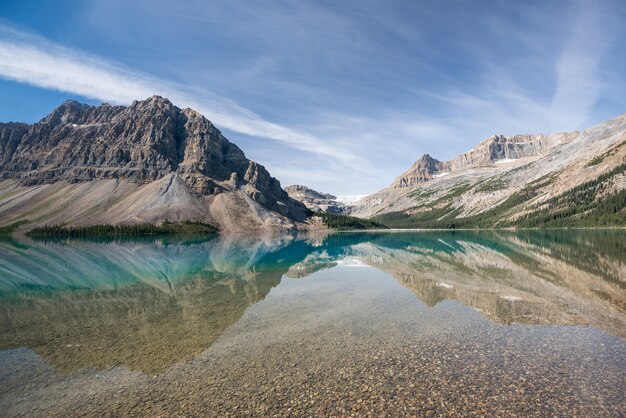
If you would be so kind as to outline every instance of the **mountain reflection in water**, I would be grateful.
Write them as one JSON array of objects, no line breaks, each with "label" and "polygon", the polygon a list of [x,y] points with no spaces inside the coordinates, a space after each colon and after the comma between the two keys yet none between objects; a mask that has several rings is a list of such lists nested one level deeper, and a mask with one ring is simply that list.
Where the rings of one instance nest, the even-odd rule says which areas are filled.
[{"label": "mountain reflection in water", "polygon": [[24,239],[0,241],[0,349],[30,347],[59,370],[69,372],[88,367],[101,368],[118,365],[151,374],[158,374],[177,362],[190,359],[210,346],[228,326],[239,321],[247,307],[263,299],[282,280],[305,278],[319,270],[332,268],[347,257],[388,273],[430,307],[444,300],[456,300],[498,323],[590,325],[622,337],[626,336],[625,315],[626,241],[623,231],[492,231],[462,232],[343,233],[294,236],[221,236],[199,241],[129,240],[102,242],[76,241],[38,242]]}]

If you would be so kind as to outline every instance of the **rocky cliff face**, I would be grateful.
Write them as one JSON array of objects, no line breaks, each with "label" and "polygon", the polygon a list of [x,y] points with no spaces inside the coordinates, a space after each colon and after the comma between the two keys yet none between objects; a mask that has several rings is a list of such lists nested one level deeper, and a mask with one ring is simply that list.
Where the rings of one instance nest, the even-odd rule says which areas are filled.
[{"label": "rocky cliff face", "polygon": [[285,190],[291,198],[304,204],[309,209],[315,212],[321,211],[331,213],[344,213],[346,210],[346,206],[344,203],[337,201],[337,197],[331,194],[321,193],[302,185],[293,185],[285,187]]},{"label": "rocky cliff face", "polygon": [[[31,187],[29,202],[39,205],[49,197],[41,195],[47,190],[63,191],[67,198],[79,198],[65,185],[90,183],[93,189],[102,192],[92,196],[100,207],[76,207],[68,200],[69,207],[62,211],[68,216],[37,211],[38,221],[0,212],[0,222],[5,224],[9,221],[92,223],[154,222],[185,219],[209,222],[226,229],[290,229],[306,219],[304,206],[290,198],[263,166],[249,160],[237,146],[229,142],[211,122],[192,109],[180,109],[164,98],[154,96],[144,101],[136,101],[128,107],[107,105],[93,106],[67,101],[38,123],[30,125],[12,123],[0,124],[0,176],[4,181],[0,188],[11,188],[17,195]],[[239,222],[231,216],[235,212],[248,218]],[[122,217],[114,215],[109,209],[116,206]],[[28,209],[28,201],[22,201],[19,209]],[[124,194],[134,194],[133,201],[126,200]],[[118,193],[111,192],[112,182]],[[161,205],[153,205],[160,199]]]},{"label": "rocky cliff face", "polygon": [[430,181],[437,177],[472,168],[486,167],[516,159],[539,156],[548,152],[553,147],[570,142],[578,136],[579,132],[575,131],[570,133],[557,133],[549,135],[516,135],[508,137],[501,135],[495,135],[481,142],[473,149],[449,161],[442,162],[426,154],[416,161],[412,167],[396,179],[392,186],[396,188],[410,187]]},{"label": "rocky cliff face", "polygon": [[484,166],[489,166],[503,160],[508,160],[539,156],[547,153],[552,148],[569,142],[578,137],[579,133],[578,131],[567,133],[556,133],[549,135],[516,135],[508,137],[501,135],[495,135],[481,142],[473,149],[461,155],[450,161],[443,163],[441,170],[449,172]]}]

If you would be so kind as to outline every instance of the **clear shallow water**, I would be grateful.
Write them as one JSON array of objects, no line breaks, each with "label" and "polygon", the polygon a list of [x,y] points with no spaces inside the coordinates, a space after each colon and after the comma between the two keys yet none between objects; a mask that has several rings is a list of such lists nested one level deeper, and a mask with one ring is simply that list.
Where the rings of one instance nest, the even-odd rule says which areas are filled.
[{"label": "clear shallow water", "polygon": [[487,413],[491,415],[569,414],[607,416],[625,415],[626,325],[626,235],[620,231],[530,231],[526,232],[349,233],[320,236],[218,237],[198,241],[152,240],[35,242],[28,240],[0,241],[0,411],[5,415],[162,415],[203,413],[213,415],[322,415],[371,414],[407,415]]}]

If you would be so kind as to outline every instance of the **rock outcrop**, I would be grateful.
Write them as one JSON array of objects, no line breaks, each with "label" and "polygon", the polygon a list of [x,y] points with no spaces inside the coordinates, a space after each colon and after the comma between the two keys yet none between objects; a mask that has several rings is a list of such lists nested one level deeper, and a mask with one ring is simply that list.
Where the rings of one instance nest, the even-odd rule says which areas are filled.
[{"label": "rock outcrop", "polygon": [[331,213],[335,213],[340,214],[345,212],[347,207],[344,203],[337,200],[337,197],[331,194],[321,193],[302,185],[291,185],[293,186],[288,186],[284,189],[289,195],[293,199],[301,202],[309,209],[315,212],[321,211]]},{"label": "rock outcrop", "polygon": [[[177,108],[166,98],[154,96],[146,100],[133,102],[129,107],[108,105],[92,106],[68,100],[39,122],[32,125],[13,123],[0,124],[0,189],[10,192],[13,198],[1,198],[0,225],[29,220],[30,225],[53,222],[73,224],[150,222],[188,220],[207,222],[227,230],[276,229],[294,229],[307,218],[304,205],[290,198],[263,166],[247,159],[241,149],[229,142],[211,122],[194,110]],[[59,210],[45,211],[42,204]],[[55,198],[61,198],[63,208],[56,204]]]},{"label": "rock outcrop", "polygon": [[502,135],[495,135],[481,142],[473,149],[461,155],[450,161],[443,162],[441,170],[449,172],[491,165],[503,160],[511,160],[530,157],[534,157],[546,154],[551,149],[555,147],[569,142],[577,138],[581,134],[577,131],[566,133],[556,133],[548,135],[530,135],[524,134],[507,137]]}]

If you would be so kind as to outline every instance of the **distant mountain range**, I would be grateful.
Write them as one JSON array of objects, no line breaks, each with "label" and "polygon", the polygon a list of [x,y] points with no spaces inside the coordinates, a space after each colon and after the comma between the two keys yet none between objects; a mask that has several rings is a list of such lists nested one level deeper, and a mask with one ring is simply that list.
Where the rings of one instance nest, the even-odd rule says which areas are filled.
[{"label": "distant mountain range", "polygon": [[41,224],[69,225],[158,223],[164,221],[196,221],[210,224],[226,231],[270,230],[289,230],[301,228],[309,213],[303,205],[291,198],[263,166],[246,158],[240,149],[228,141],[210,121],[192,109],[180,109],[163,97],[154,96],[146,100],[133,102],[129,107],[107,105],[91,106],[68,100],[39,122],[32,125],[17,123],[0,123],[0,226],[21,225],[25,229]]},{"label": "distant mountain range", "polygon": [[37,124],[0,123],[0,230],[29,229],[37,225],[152,224],[188,221],[210,224],[223,231],[286,230],[316,229],[321,223],[310,216],[317,211],[370,219],[382,225],[401,228],[422,228],[626,226],[626,114],[581,132],[536,135],[494,136],[480,143],[473,149],[449,161],[439,161],[426,153],[385,189],[354,202],[341,202],[333,195],[317,192],[303,185],[289,186],[284,190],[262,165],[249,160],[237,146],[229,142],[211,122],[192,109],[180,109],[163,97],[154,96],[126,107],[103,104],[95,107],[68,100]]}]

